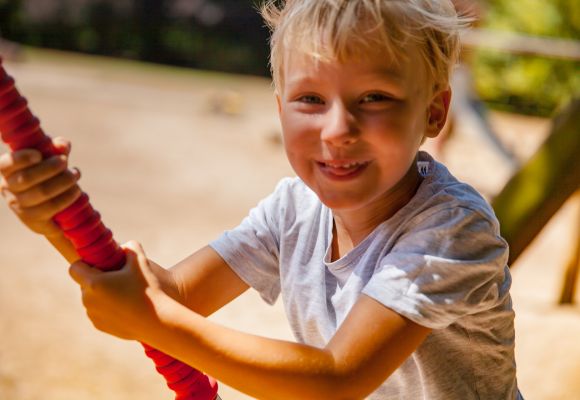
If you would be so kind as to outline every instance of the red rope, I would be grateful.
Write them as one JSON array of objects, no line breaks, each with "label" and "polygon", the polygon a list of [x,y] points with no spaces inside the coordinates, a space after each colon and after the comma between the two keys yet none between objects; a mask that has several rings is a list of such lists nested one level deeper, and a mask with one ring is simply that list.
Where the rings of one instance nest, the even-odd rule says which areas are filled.
[{"label": "red rope", "polygon": [[[125,263],[125,254],[114,239],[111,231],[102,223],[100,214],[91,206],[88,195],[84,194],[65,210],[55,216],[54,221],[62,230],[66,238],[72,243],[82,260],[89,265],[104,271],[120,269]],[[39,150],[45,159],[58,154],[53,144],[51,138],[44,133],[37,118],[30,112],[26,99],[22,97],[15,86],[14,79],[6,73],[0,57],[0,132],[2,140],[14,151],[26,148],[33,148]],[[214,400],[217,396],[217,383],[214,379],[179,361],[143,343],[147,356],[153,360],[157,370],[165,379],[169,388],[175,392],[177,400]]]}]

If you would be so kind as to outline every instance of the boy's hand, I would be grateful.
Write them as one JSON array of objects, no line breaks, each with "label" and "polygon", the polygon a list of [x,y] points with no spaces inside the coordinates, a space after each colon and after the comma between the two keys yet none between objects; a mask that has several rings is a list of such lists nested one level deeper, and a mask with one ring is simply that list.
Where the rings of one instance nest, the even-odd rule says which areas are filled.
[{"label": "boy's hand", "polygon": [[53,216],[68,207],[81,195],[81,191],[77,184],[80,177],[78,169],[68,170],[68,155],[70,151],[70,143],[62,138],[56,138],[52,141],[60,154],[43,161],[39,151],[32,149],[26,149],[0,155],[0,191],[10,207],[24,224],[33,231],[46,236],[52,236],[59,233],[59,229],[52,221]]},{"label": "boy's hand", "polygon": [[102,331],[121,338],[146,341],[145,334],[154,332],[158,319],[159,310],[167,301],[174,302],[164,292],[159,280],[153,272],[142,248],[137,242],[129,242],[122,247],[126,254],[126,263],[121,270],[103,272],[80,261],[73,263],[69,270],[71,277],[80,285],[82,294],[82,301],[88,316],[96,328]]}]

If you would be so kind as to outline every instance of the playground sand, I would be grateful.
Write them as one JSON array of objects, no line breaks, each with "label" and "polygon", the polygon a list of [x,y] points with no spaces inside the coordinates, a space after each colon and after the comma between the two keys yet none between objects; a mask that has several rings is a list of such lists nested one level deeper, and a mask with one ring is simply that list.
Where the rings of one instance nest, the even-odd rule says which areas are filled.
[{"label": "playground sand", "polygon": [[[150,258],[168,267],[237,223],[257,201],[271,191],[280,177],[293,174],[284,158],[270,82],[263,79],[184,71],[54,53],[28,52],[23,62],[5,64],[49,134],[65,136],[74,142],[71,164],[83,170],[81,184],[121,243],[133,238],[142,242]],[[173,397],[137,344],[112,338],[96,331],[85,316],[78,289],[68,276],[66,263],[43,239],[28,232],[3,204],[0,211],[0,400],[169,399]],[[558,307],[557,302],[565,265],[571,252],[575,214],[573,203],[564,206],[513,268],[513,301],[516,312],[518,380],[525,399],[556,400],[579,399],[580,387],[580,314],[578,306]],[[457,133],[441,155],[452,171],[492,198],[512,173],[506,164],[465,126],[460,125]],[[243,331],[284,339],[291,339],[280,301],[273,307],[266,306],[255,293],[249,292],[211,318]],[[495,113],[491,115],[492,124],[520,158],[529,157],[545,137],[549,124],[546,120]],[[222,385],[221,397],[226,400],[250,398]]]}]

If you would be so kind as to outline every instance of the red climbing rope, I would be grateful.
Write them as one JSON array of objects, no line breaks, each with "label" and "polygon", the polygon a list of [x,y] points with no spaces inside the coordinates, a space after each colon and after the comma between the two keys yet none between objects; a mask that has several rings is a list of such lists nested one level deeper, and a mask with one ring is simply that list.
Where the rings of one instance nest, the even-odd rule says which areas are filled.
[{"label": "red climbing rope", "polygon": [[[72,205],[54,217],[54,221],[62,230],[66,238],[70,240],[83,262],[104,271],[120,269],[125,263],[125,254],[114,239],[111,231],[102,223],[100,214],[91,206],[88,195],[84,193]],[[0,57],[0,132],[2,140],[14,151],[26,148],[33,148],[39,150],[45,159],[58,154],[50,137],[45,134],[40,126],[40,121],[30,112],[26,99],[22,97],[15,86],[14,79],[6,73]],[[214,379],[179,361],[143,343],[146,355],[154,361],[157,370],[165,379],[169,388],[175,392],[177,400],[214,400],[217,396],[217,383]]]}]

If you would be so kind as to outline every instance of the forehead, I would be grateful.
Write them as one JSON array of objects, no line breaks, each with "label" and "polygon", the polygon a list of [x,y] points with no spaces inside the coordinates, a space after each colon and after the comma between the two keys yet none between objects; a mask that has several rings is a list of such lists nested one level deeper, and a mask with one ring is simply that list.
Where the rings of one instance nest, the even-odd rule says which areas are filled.
[{"label": "forehead", "polygon": [[373,51],[347,57],[341,60],[336,58],[321,58],[303,51],[285,51],[281,74],[282,78],[282,87],[287,88],[302,83],[320,83],[326,81],[334,81],[338,80],[340,84],[363,81],[367,83],[378,82],[376,83],[386,82],[403,86],[425,85],[426,74],[417,52],[410,45],[409,52],[400,58],[391,56],[380,51]]}]

